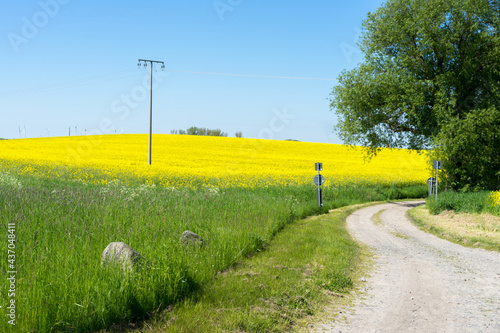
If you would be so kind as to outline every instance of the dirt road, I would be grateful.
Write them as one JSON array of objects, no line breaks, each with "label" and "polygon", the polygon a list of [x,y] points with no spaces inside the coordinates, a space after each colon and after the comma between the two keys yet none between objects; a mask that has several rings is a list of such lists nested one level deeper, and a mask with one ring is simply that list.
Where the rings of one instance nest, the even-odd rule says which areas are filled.
[{"label": "dirt road", "polygon": [[406,211],[424,202],[405,202],[384,204],[361,209],[352,214],[347,220],[348,228],[354,237],[371,248],[375,255],[375,265],[369,276],[362,278],[360,296],[356,299],[354,308],[344,310],[334,322],[317,325],[314,331],[319,332],[458,332],[500,332],[500,253],[462,247],[421,231],[412,225],[405,216]]}]

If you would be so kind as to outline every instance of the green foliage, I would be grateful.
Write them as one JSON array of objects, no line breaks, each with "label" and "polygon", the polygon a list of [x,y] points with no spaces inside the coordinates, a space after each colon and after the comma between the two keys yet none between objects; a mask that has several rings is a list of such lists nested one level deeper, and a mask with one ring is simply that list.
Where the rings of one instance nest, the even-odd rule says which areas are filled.
[{"label": "green foliage", "polygon": [[329,290],[340,293],[344,293],[353,288],[353,282],[351,278],[340,272],[336,271],[333,271],[326,273],[322,285],[323,285]]},{"label": "green foliage", "polygon": [[[16,328],[20,331],[90,331],[108,327],[115,323],[142,320],[155,311],[159,311],[191,295],[212,280],[218,273],[262,248],[280,231],[302,216],[318,214],[348,204],[426,194],[426,186],[370,186],[362,184],[353,184],[339,188],[325,188],[325,206],[321,209],[316,206],[315,186],[280,186],[253,189],[200,187],[191,189],[143,185],[135,186],[112,183],[107,186],[91,186],[78,182],[21,177],[2,174],[0,185],[0,224],[15,223],[18,242],[16,246],[17,286],[18,291],[17,308],[22,317]],[[117,268],[104,268],[100,266],[101,253],[108,244],[117,241],[125,242],[147,259],[149,264],[139,271],[128,275]],[[321,277],[332,289],[341,290],[349,287],[349,272],[345,269],[351,262],[328,262],[340,273]],[[190,230],[200,235],[205,241],[203,247],[186,250],[179,240],[183,230]],[[7,271],[7,261],[0,261],[0,270],[4,276]],[[335,246],[351,252],[349,243],[339,243]],[[7,333],[10,326],[2,320],[0,330]],[[1,284],[0,294],[6,295],[8,284]]]},{"label": "green foliage", "polygon": [[438,214],[443,211],[452,210],[456,212],[471,213],[489,213],[500,216],[500,207],[493,204],[489,191],[466,192],[445,191],[447,192],[438,193],[438,199],[436,203],[435,197],[429,197],[427,200],[427,207],[431,214]]},{"label": "green foliage", "polygon": [[[184,131],[185,130],[173,130],[170,132],[171,134],[188,135],[212,136],[221,136],[226,137],[228,136],[227,132],[223,132],[222,130],[218,129],[214,129],[200,128],[193,126]],[[240,133],[241,135],[241,132],[237,132],[237,134]]]},{"label": "green foliage", "polygon": [[[345,143],[366,145],[372,154],[384,146],[424,149],[437,144],[448,161],[448,168],[452,188],[474,187],[489,188],[498,186],[498,148],[498,136],[497,132],[500,106],[500,64],[499,5],[497,1],[479,0],[389,0],[374,13],[369,13],[363,24],[365,29],[360,42],[360,46],[365,55],[365,61],[358,67],[350,71],[344,71],[339,78],[339,85],[332,90],[331,107],[340,118],[336,128]],[[483,155],[489,154],[475,163],[482,170],[476,173],[468,165],[470,160],[463,151],[473,146],[476,151],[484,145],[488,146]],[[461,139],[458,146],[451,145],[467,130],[482,128],[480,137],[470,135]]]},{"label": "green foliage", "polygon": [[282,332],[293,331],[292,327],[304,327],[304,320],[321,312],[326,302],[330,301],[325,294],[340,293],[348,293],[353,287],[353,281],[359,268],[361,249],[352,239],[345,227],[345,219],[353,210],[341,209],[330,214],[310,218],[288,225],[257,255],[220,274],[198,293],[192,297],[193,301],[184,302],[171,311],[149,323],[148,326],[153,327],[152,331],[205,333],[206,332]]},{"label": "green foliage", "polygon": [[[408,214],[412,222],[422,230],[428,232],[446,240],[465,246],[476,248],[480,247],[492,251],[500,251],[500,225],[482,214],[476,214],[476,216],[464,216],[463,213],[457,215],[453,214],[441,218],[433,219],[428,215],[427,205],[418,207],[409,211]],[[496,215],[500,217],[500,209],[497,208]],[[493,213],[490,208],[486,208],[488,212]],[[454,219],[457,223],[448,223]],[[446,222],[441,222],[443,220]]]},{"label": "green foliage", "polygon": [[446,171],[446,181],[452,188],[464,190],[479,190],[481,189],[492,190],[500,188],[500,134],[498,130],[500,127],[500,109],[490,108],[488,109],[476,109],[471,111],[462,119],[455,117],[443,126],[439,141],[440,145],[439,150],[443,151],[446,158],[444,161],[444,168]]},{"label": "green foliage", "polygon": [[2,172],[0,172],[0,186],[7,186],[15,188],[22,188],[22,185],[20,181],[14,176],[8,173]]}]

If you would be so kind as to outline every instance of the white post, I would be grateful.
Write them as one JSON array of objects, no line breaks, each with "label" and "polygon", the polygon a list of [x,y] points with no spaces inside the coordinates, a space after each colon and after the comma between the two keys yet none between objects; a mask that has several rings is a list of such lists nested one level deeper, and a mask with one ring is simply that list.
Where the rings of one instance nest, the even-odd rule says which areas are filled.
[{"label": "white post", "polygon": [[436,202],[438,198],[438,173],[439,167],[437,167],[436,170]]}]

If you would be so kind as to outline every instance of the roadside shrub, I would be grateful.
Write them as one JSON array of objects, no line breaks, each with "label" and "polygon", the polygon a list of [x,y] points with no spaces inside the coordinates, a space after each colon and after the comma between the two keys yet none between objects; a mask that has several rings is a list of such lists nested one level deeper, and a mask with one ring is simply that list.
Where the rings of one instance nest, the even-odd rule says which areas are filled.
[{"label": "roadside shrub", "polygon": [[488,207],[491,206],[488,198],[490,194],[490,191],[466,192],[445,191],[438,194],[438,199],[436,202],[435,197],[432,196],[427,199],[427,206],[431,214],[437,214],[447,210],[452,210],[456,212],[473,213],[480,213],[488,211]]}]

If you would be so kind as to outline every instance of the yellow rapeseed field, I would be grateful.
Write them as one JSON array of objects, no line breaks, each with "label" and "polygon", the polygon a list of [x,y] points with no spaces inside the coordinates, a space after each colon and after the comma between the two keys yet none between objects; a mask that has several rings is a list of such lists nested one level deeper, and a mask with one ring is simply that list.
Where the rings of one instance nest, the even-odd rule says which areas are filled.
[{"label": "yellow rapeseed field", "polygon": [[73,179],[87,183],[104,184],[115,180],[138,179],[143,183],[171,186],[194,186],[205,185],[250,187],[276,185],[291,185],[311,183],[315,173],[314,162],[323,162],[323,174],[329,184],[366,181],[372,183],[403,183],[424,184],[429,175],[426,166],[426,157],[407,150],[397,149],[385,149],[371,160],[366,160],[363,148],[350,148],[344,145],[234,138],[175,135],[153,135],[152,165],[148,165],[148,136],[139,134],[127,135],[81,136],[9,140],[0,140],[0,169],[13,170],[19,175],[28,174],[41,177]]}]

